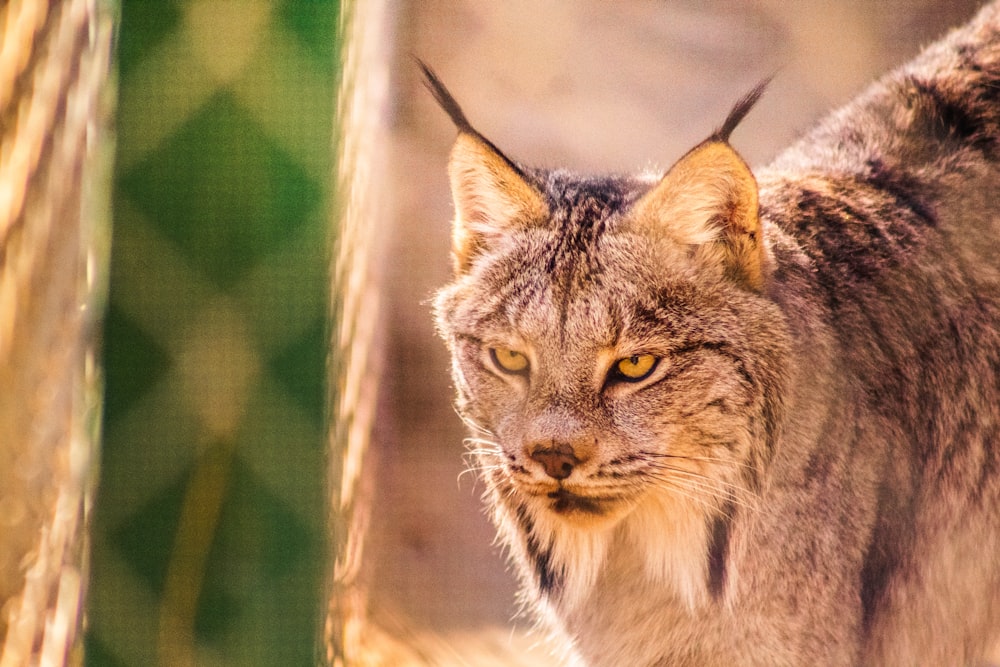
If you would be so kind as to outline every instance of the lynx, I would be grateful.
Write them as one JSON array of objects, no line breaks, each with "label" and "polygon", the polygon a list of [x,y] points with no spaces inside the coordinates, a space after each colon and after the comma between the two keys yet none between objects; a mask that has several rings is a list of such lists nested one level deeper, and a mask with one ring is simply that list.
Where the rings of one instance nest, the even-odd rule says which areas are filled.
[{"label": "lynx", "polygon": [[753,172],[729,143],[732,132],[764,90],[761,85],[740,101],[717,131],[661,174],[595,177],[516,163],[477,131],[435,74],[424,66],[427,85],[459,130],[448,167],[455,208],[452,254],[454,276],[434,300],[438,328],[450,351],[458,410],[472,430],[470,441],[493,521],[521,579],[524,598],[543,624],[569,650],[567,662],[589,666],[970,665],[983,658],[1000,631],[1000,8],[996,3],[817,126],[767,168]]}]

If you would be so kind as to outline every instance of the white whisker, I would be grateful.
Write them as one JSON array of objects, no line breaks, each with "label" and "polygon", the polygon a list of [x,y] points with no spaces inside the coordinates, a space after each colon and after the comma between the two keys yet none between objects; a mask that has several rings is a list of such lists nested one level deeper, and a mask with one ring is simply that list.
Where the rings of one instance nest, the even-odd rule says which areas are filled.
[{"label": "white whisker", "polygon": [[709,485],[717,485],[723,487],[728,491],[733,493],[752,494],[752,492],[742,486],[726,480],[715,477],[711,477],[695,471],[688,470],[684,468],[660,464],[653,466],[653,469],[667,472],[673,474],[684,476],[688,478],[697,480]]},{"label": "white whisker", "polygon": [[688,493],[695,493],[699,495],[699,499],[707,504],[708,498],[723,503],[731,503],[750,510],[755,509],[755,505],[744,500],[743,496],[748,495],[749,491],[741,487],[721,480],[708,478],[697,473],[685,470],[666,467],[661,468],[671,474],[651,473],[645,473],[650,477],[668,486],[673,490],[685,489]]},{"label": "white whisker", "polygon": [[716,457],[696,455],[687,455],[667,453],[647,452],[641,452],[642,457],[646,457],[662,459],[670,459],[703,462],[723,464],[728,467],[744,468],[750,470],[754,470],[753,466],[746,463],[727,458]]},{"label": "white whisker", "polygon": [[488,429],[480,425],[471,418],[465,415],[459,414],[459,416],[462,421],[471,431],[494,438],[495,434]]}]

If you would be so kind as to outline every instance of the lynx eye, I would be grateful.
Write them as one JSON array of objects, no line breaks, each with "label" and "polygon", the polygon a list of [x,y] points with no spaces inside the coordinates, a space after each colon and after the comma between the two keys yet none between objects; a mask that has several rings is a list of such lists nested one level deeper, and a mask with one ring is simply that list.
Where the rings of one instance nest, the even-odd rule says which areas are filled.
[{"label": "lynx eye", "polygon": [[651,354],[638,354],[618,360],[613,368],[616,379],[628,382],[638,382],[648,377],[656,367],[658,363],[658,358]]},{"label": "lynx eye", "polygon": [[527,357],[522,353],[508,348],[500,347],[489,349],[491,359],[497,368],[506,373],[513,374],[522,374],[526,372],[529,364]]}]

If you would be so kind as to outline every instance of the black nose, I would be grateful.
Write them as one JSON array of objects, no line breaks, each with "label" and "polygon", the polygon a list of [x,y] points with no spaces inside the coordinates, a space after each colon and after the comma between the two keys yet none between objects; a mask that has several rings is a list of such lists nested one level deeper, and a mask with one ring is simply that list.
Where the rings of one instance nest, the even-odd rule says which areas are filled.
[{"label": "black nose", "polygon": [[571,445],[564,443],[553,443],[551,447],[539,448],[531,453],[531,458],[542,465],[547,475],[557,480],[563,480],[570,476],[574,468],[580,461],[576,456]]}]

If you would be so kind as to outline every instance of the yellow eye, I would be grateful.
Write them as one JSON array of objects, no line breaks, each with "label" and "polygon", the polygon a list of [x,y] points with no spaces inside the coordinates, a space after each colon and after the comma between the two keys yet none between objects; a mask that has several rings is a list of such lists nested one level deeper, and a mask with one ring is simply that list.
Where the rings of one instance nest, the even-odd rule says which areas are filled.
[{"label": "yellow eye", "polygon": [[495,365],[503,372],[514,374],[520,374],[526,372],[529,364],[527,358],[523,353],[507,348],[500,347],[489,349],[490,356]]},{"label": "yellow eye", "polygon": [[657,365],[658,360],[653,354],[641,354],[623,358],[616,362],[615,369],[616,373],[620,379],[625,381],[634,382],[644,379],[650,375]]}]

